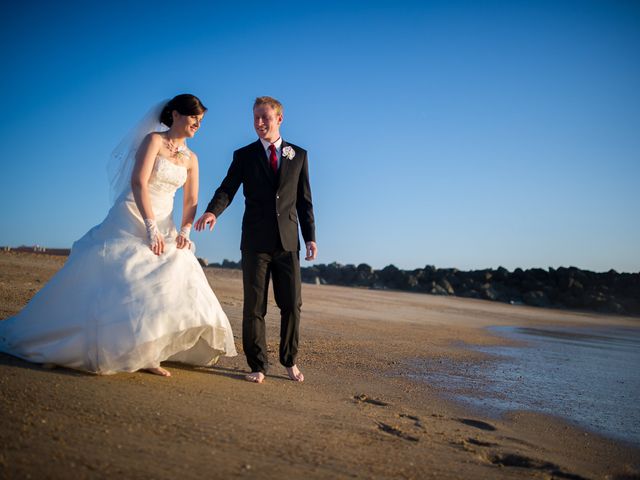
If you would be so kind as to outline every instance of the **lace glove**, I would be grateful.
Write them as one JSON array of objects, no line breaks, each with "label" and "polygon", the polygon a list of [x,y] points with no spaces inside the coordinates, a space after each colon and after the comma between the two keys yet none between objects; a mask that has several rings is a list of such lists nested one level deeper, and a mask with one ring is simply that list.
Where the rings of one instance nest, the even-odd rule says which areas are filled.
[{"label": "lace glove", "polygon": [[155,219],[145,219],[144,222],[146,229],[147,235],[147,239],[150,247],[153,248],[158,245],[160,234]]},{"label": "lace glove", "polygon": [[180,230],[177,237],[177,247],[180,249],[185,247],[189,249],[193,250],[193,244],[190,240],[189,236],[191,228],[190,226],[183,226]]},{"label": "lace glove", "polygon": [[189,237],[191,229],[191,227],[189,226],[183,226],[180,230],[178,234],[178,236],[182,236],[187,242],[190,242],[190,238]]}]

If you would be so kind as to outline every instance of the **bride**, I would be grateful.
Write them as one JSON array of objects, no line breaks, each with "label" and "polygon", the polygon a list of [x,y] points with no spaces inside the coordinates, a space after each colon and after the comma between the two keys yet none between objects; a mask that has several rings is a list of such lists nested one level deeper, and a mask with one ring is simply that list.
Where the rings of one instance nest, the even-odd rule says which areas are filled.
[{"label": "bride", "polygon": [[[18,315],[0,322],[0,351],[37,363],[53,364],[100,374],[146,370],[159,375],[171,376],[159,363],[168,360],[202,366],[213,365],[221,355],[236,356],[231,327],[194,254],[189,235],[196,211],[198,191],[198,160],[196,154],[187,148],[185,140],[194,136],[207,110],[197,97],[184,93],[153,108],[115,150],[109,166],[112,193],[116,199],[105,220],[76,241],[64,266]],[[181,228],[177,231],[172,218],[174,194],[182,185],[184,189]]]}]

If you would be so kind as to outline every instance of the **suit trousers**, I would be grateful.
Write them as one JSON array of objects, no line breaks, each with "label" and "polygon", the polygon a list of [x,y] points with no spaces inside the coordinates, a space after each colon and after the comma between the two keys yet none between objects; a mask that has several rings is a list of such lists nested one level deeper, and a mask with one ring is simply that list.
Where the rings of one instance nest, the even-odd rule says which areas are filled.
[{"label": "suit trousers", "polygon": [[286,251],[279,249],[270,253],[247,251],[242,251],[242,264],[244,297],[243,316],[243,348],[251,371],[266,373],[269,365],[267,352],[265,318],[267,310],[268,287],[270,278],[272,279],[275,301],[280,310],[280,337],[279,358],[282,365],[289,368],[295,365],[298,350],[301,303],[301,283],[299,257],[299,251]]}]

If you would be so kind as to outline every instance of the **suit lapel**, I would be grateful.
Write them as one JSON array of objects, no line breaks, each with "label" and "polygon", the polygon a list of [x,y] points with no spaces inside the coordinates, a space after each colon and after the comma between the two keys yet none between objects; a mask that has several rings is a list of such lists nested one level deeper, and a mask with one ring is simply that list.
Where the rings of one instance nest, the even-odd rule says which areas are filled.
[{"label": "suit lapel", "polygon": [[278,186],[283,182],[287,173],[290,161],[284,156],[283,152],[285,148],[288,144],[283,140],[281,144],[281,155],[279,172],[278,181]]},{"label": "suit lapel", "polygon": [[261,166],[262,169],[269,180],[274,186],[276,184],[276,180],[275,175],[269,166],[269,160],[267,156],[266,152],[259,138],[255,144],[256,152],[256,159]]}]

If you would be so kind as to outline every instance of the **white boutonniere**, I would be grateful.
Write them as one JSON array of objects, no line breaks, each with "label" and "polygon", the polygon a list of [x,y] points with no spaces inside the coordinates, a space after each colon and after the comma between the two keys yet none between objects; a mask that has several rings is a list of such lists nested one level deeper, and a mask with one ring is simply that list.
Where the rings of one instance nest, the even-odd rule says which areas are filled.
[{"label": "white boutonniere", "polygon": [[282,151],[282,155],[288,159],[291,160],[295,157],[295,150],[290,146],[285,146]]}]

